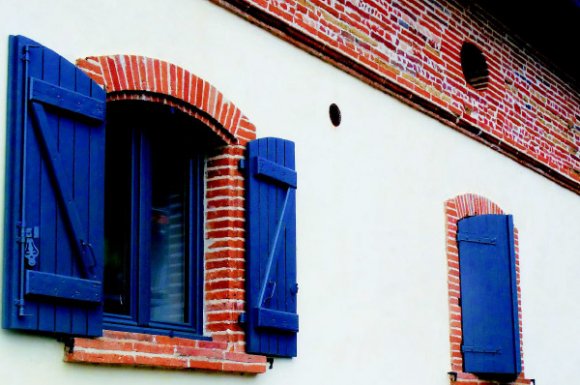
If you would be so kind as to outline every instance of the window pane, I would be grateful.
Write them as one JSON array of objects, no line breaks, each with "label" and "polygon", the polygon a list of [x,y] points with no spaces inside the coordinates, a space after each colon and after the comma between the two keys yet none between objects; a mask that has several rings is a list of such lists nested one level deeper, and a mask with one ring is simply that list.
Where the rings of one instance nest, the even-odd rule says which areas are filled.
[{"label": "window pane", "polygon": [[112,126],[107,129],[106,163],[105,210],[105,274],[104,278],[105,312],[126,315],[130,315],[130,251],[131,207],[131,134],[129,130],[121,126]]},{"label": "window pane", "polygon": [[152,193],[150,262],[151,270],[151,321],[184,323],[188,322],[186,301],[187,275],[186,251],[187,211],[187,161],[179,155],[175,144],[161,138],[153,138],[151,145],[152,161]]}]

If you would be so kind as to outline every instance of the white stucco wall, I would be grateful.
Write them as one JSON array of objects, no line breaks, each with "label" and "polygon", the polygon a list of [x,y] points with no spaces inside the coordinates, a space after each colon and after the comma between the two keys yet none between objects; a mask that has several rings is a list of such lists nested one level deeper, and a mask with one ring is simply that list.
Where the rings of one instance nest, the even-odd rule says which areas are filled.
[{"label": "white stucco wall", "polygon": [[[300,330],[298,359],[275,361],[274,369],[258,377],[128,368],[112,368],[62,363],[63,345],[49,338],[0,330],[0,382],[7,385],[80,383],[117,385],[138,384],[230,384],[239,383],[268,384],[448,384],[449,356],[444,200],[471,191],[493,200],[514,217],[520,232],[520,254],[526,374],[544,384],[566,383],[575,376],[580,359],[580,302],[574,299],[580,291],[580,201],[577,196],[529,170],[307,54],[205,0],[46,1],[30,0],[23,2],[0,0],[0,121],[5,121],[5,101],[8,34],[23,34],[51,48],[73,61],[84,56],[122,53],[156,57],[176,64],[207,80],[233,101],[256,124],[259,136],[278,136],[296,141],[298,178],[298,261]],[[328,106],[335,101],[342,109],[343,123],[336,129],[328,120]],[[5,146],[5,124],[0,128],[0,154]],[[0,186],[4,185],[4,156],[0,156]]]}]

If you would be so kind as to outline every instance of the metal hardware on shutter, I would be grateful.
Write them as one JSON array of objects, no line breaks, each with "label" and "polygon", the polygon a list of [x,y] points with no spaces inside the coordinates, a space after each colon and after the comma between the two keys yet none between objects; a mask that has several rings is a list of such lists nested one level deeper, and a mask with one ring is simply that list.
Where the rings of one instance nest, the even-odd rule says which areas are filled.
[{"label": "metal hardware on shutter", "polygon": [[296,295],[298,292],[299,288],[297,283],[295,283],[295,284],[291,286],[290,291],[292,295]]},{"label": "metal hardware on shutter", "polygon": [[461,241],[468,242],[484,244],[496,244],[496,238],[492,237],[480,237],[468,234],[463,234],[459,233],[457,236],[457,241]]},{"label": "metal hardware on shutter", "polygon": [[37,263],[37,259],[39,256],[39,250],[34,241],[34,239],[39,239],[39,229],[37,225],[33,228],[28,227],[24,229],[24,238],[20,241],[24,243],[24,257],[29,267],[34,267]]},{"label": "metal hardware on shutter", "polygon": [[265,295],[265,297],[262,304],[263,305],[268,302],[273,298],[275,292],[276,286],[276,282],[272,281],[269,281],[266,286]]},{"label": "metal hardware on shutter", "polygon": [[242,326],[243,327],[245,327],[247,323],[247,317],[245,312],[244,312],[240,314],[238,318],[238,324]]},{"label": "metal hardware on shutter", "polygon": [[490,347],[470,346],[465,345],[461,347],[463,352],[478,353],[497,354],[501,353],[501,349],[499,348]]}]

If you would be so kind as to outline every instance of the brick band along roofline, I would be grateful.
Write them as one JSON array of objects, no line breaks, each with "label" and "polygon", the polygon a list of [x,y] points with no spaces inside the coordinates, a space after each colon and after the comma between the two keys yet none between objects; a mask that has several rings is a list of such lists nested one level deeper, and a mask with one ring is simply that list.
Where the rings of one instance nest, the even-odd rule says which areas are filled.
[{"label": "brick band along roofline", "polygon": [[[385,64],[383,56],[370,54],[370,58],[363,55],[355,56],[355,50],[341,46],[320,31],[293,16],[292,10],[301,8],[323,9],[318,0],[292,0],[285,3],[283,7],[268,0],[210,0],[296,46],[372,86],[392,96],[438,120],[450,127],[470,137],[564,187],[580,195],[580,120],[580,99],[571,102],[572,110],[576,111],[576,118],[571,114],[571,130],[578,130],[574,154],[560,147],[552,148],[556,158],[548,161],[543,145],[541,154],[535,154],[507,136],[498,136],[497,131],[479,123],[470,110],[470,106],[464,109],[458,108],[457,103],[464,105],[464,100],[445,101],[414,83],[412,77],[402,76],[400,69],[393,65]],[[500,78],[497,69],[498,65],[492,57],[487,58],[497,74],[492,76],[491,82],[494,92],[511,87],[513,80]],[[453,71],[454,77],[461,73],[458,62]],[[557,166],[557,163],[568,163],[572,162],[573,166]],[[573,93],[569,86],[562,85],[561,88]],[[354,40],[361,34],[352,34]],[[333,27],[340,29],[341,25],[337,24]],[[327,9],[320,12],[331,13]],[[466,42],[474,37],[469,33],[470,38]],[[520,129],[526,129],[524,124]]]}]

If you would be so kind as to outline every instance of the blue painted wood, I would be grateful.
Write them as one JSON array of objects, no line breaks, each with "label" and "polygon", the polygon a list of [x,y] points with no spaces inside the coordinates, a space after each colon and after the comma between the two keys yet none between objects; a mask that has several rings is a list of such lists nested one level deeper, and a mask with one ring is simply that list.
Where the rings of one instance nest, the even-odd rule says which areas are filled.
[{"label": "blue painted wood", "polygon": [[298,316],[296,313],[274,310],[260,307],[254,309],[255,313],[254,317],[257,319],[257,327],[264,328],[269,328],[284,331],[299,332],[299,321]]},{"label": "blue painted wood", "polygon": [[[31,101],[36,101],[46,105],[54,106],[60,109],[75,113],[87,118],[95,119],[102,122],[105,118],[105,105],[104,101],[86,96],[78,92],[41,80],[32,76],[29,80],[30,88],[29,96]],[[71,80],[75,80],[74,73]]]},{"label": "blue painted wood", "polygon": [[297,188],[297,174],[295,171],[264,158],[258,156],[255,161],[256,161],[257,175],[272,179],[274,181],[288,185],[294,188]]},{"label": "blue painted wood", "polygon": [[98,303],[102,302],[102,282],[67,276],[60,274],[54,274],[28,270],[26,276],[26,289],[25,294],[28,296],[34,296],[76,301]]},{"label": "blue painted wood", "polygon": [[[11,149],[7,159],[7,203],[6,207],[4,327],[61,334],[94,336],[102,334],[102,308],[93,295],[85,295],[88,281],[101,282],[103,265],[104,131],[102,119],[95,111],[95,105],[104,108],[105,92],[80,70],[54,52],[31,40],[21,36],[11,36],[10,41],[10,84],[9,119],[7,134]],[[35,228],[39,230],[32,240],[39,251],[38,262],[34,267],[24,261],[19,228]]]},{"label": "blue painted wood", "polygon": [[[88,235],[82,223],[76,199],[75,201],[70,190],[72,185],[72,179],[68,174],[65,161],[63,159],[57,147],[57,141],[54,134],[54,130],[50,124],[43,106],[36,102],[32,102],[33,115],[36,120],[36,126],[38,134],[38,140],[42,151],[46,154],[44,158],[44,164],[47,168],[52,179],[55,192],[61,208],[61,212],[70,233],[70,238],[73,245],[74,251],[80,258],[82,268],[84,276],[89,277],[94,277],[95,261],[88,246]],[[88,194],[88,190],[84,193]]]},{"label": "blue painted wood", "polygon": [[275,138],[265,138],[249,142],[247,150],[246,184],[247,224],[247,269],[246,290],[247,298],[246,346],[248,352],[270,356],[293,357],[297,354],[298,315],[296,305],[296,293],[295,198],[296,179],[294,153],[294,144],[286,140]]},{"label": "blue painted wood", "polygon": [[463,335],[462,348],[465,372],[489,375],[517,375],[521,370],[519,351],[519,326],[517,314],[517,294],[515,276],[515,260],[513,246],[513,225],[511,216],[501,215],[482,215],[462,219],[458,224],[458,236],[460,268],[462,323]]},{"label": "blue painted wood", "polygon": [[[38,140],[38,133],[33,116],[32,123],[31,139],[30,144],[34,144],[37,152],[36,157],[41,172],[40,189],[41,199],[37,202],[33,202],[31,197],[27,204],[30,209],[33,205],[37,205],[42,217],[47,210],[48,217],[43,225],[49,227],[40,227],[46,236],[40,237],[42,256],[40,263],[39,270],[53,273],[61,271],[64,267],[68,268],[70,264],[67,258],[61,258],[61,262],[57,264],[58,256],[70,255],[70,248],[64,223],[59,220],[61,215],[57,200],[54,199],[53,181],[49,170],[42,158],[42,148]],[[54,52],[45,51],[40,49],[33,49],[31,53],[31,63],[39,63],[31,68],[32,72],[28,80],[29,86],[32,78],[42,77],[45,81],[58,84],[61,76],[60,57]],[[66,307],[57,308],[53,301],[38,301],[38,316],[39,328],[43,330],[53,330],[59,333],[70,328],[70,310]],[[61,132],[59,115],[47,114],[46,118],[50,127],[58,127],[56,131]],[[39,55],[38,61],[34,61],[33,53]],[[28,103],[28,110],[33,113],[31,103]],[[30,183],[34,184],[39,179],[31,179]],[[33,155],[33,151],[28,151],[28,155]],[[68,155],[63,153],[64,158]]]}]

